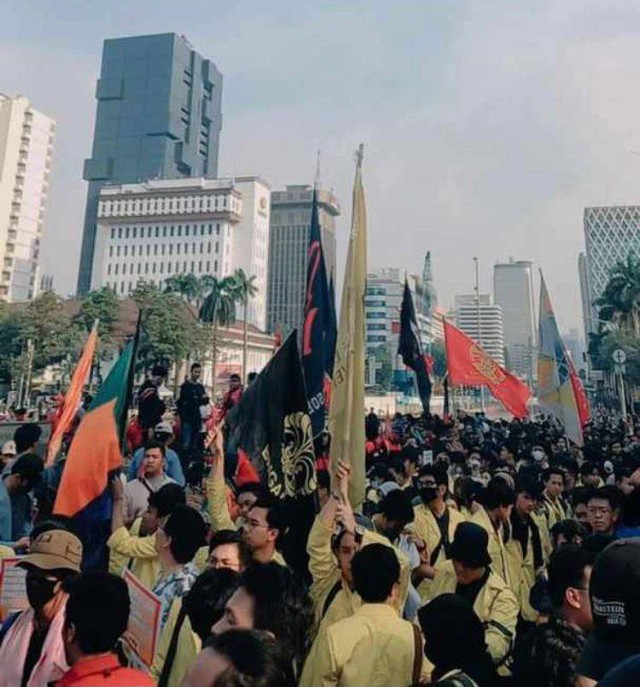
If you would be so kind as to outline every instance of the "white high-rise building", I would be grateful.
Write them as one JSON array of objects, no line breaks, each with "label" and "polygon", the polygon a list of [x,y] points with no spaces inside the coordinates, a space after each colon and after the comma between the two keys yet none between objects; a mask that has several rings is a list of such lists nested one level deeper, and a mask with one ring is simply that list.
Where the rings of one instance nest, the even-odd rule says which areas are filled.
[{"label": "white high-rise building", "polygon": [[501,365],[505,365],[504,352],[504,339],[502,310],[500,306],[494,303],[492,294],[469,295],[456,295],[454,303],[456,326],[480,345],[485,352]]},{"label": "white high-rise building", "polygon": [[502,308],[504,341],[509,369],[518,375],[526,379],[533,377],[535,364],[536,332],[532,263],[528,261],[515,261],[511,257],[507,263],[498,263],[494,265],[494,302]]},{"label": "white high-rise building", "polygon": [[37,294],[39,280],[38,269],[46,202],[48,196],[52,148],[55,126],[54,120],[34,109],[26,98],[20,96],[12,98],[0,94],[0,263],[2,267],[0,275],[0,300],[12,302],[29,300]]},{"label": "white high-rise building", "polygon": [[103,187],[99,195],[98,218],[91,284],[92,290],[107,285],[122,297],[129,294],[140,281],[152,282],[161,288],[169,277],[182,274],[207,275],[223,278],[241,267],[248,276],[255,276],[258,293],[250,302],[247,321],[261,330],[265,329],[270,193],[268,185],[257,177],[243,177],[235,179],[203,179],[151,180],[137,184],[110,185]]},{"label": "white high-rise building", "polygon": [[579,260],[579,271],[581,282],[581,291],[583,303],[583,314],[586,334],[598,331],[598,314],[594,303],[602,294],[608,281],[611,268],[619,261],[625,261],[630,253],[640,258],[640,206],[609,206],[607,207],[587,207],[584,211],[584,226],[586,253],[584,262]]}]

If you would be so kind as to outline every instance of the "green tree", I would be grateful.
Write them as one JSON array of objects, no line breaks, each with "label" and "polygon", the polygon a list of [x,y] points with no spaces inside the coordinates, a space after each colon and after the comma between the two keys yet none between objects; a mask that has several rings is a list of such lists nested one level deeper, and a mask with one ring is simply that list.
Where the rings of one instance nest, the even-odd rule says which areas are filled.
[{"label": "green tree", "polygon": [[82,297],[80,309],[74,319],[75,323],[81,331],[90,332],[96,319],[99,321],[98,328],[98,344],[97,348],[98,356],[103,358],[107,351],[112,350],[114,343],[114,334],[119,312],[119,299],[112,289],[105,287],[98,290],[91,291]]},{"label": "green tree", "polygon": [[205,277],[197,278],[193,273],[174,275],[165,279],[165,291],[178,293],[184,300],[199,309],[202,303],[205,294],[207,282]]},{"label": "green tree", "polygon": [[162,363],[168,367],[174,364],[177,377],[182,362],[195,350],[202,345],[200,327],[194,312],[178,293],[160,291],[155,285],[141,281],[132,293],[132,297],[141,309],[141,333],[139,345],[139,358],[147,369],[154,363]]},{"label": "green tree", "polygon": [[640,259],[630,252],[625,261],[618,261],[611,270],[609,280],[601,296],[596,302],[599,312],[599,317],[605,321],[609,321],[623,329],[633,332],[636,336],[640,336]]},{"label": "green tree", "polygon": [[15,309],[11,309],[4,304],[0,305],[0,381],[6,383],[10,383],[13,377],[12,372],[16,361],[21,354],[22,346],[22,337],[21,333],[22,319]]},{"label": "green tree", "polygon": [[257,294],[258,289],[255,283],[256,278],[255,275],[247,276],[243,269],[237,269],[233,275],[234,283],[234,289],[237,297],[243,308],[243,338],[242,379],[246,382],[247,374],[247,360],[248,338],[248,311],[249,301]]},{"label": "green tree", "polygon": [[218,350],[218,336],[220,327],[227,327],[236,320],[236,310],[237,292],[235,286],[235,281],[233,277],[220,278],[208,276],[203,278],[206,294],[199,312],[199,317],[202,322],[211,325],[212,334],[211,338],[212,354],[212,396],[215,396],[216,369]]}]

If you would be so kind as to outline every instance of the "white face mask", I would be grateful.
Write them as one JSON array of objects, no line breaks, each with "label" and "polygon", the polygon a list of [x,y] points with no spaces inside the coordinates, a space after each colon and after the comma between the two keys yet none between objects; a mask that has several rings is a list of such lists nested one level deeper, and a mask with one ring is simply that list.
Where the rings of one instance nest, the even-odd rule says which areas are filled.
[{"label": "white face mask", "polygon": [[537,462],[540,462],[544,460],[545,456],[545,455],[544,451],[540,450],[534,450],[532,451],[532,455],[533,459]]}]

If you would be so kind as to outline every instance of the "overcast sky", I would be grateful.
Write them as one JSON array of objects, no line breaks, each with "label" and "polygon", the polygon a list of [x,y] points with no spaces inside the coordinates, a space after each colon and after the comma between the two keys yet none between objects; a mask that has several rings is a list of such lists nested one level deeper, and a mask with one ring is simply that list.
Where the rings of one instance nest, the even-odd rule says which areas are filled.
[{"label": "overcast sky", "polygon": [[419,272],[425,250],[431,249],[440,302],[447,307],[456,293],[469,292],[473,285],[473,255],[481,259],[481,290],[491,290],[493,263],[510,257],[533,260],[544,271],[562,330],[582,325],[576,257],[583,248],[582,212],[586,205],[640,203],[640,5],[630,0],[535,0],[423,0],[309,1],[112,0],[108,2],[3,0],[0,27],[0,92],[24,95],[58,122],[50,200],[45,227],[43,269],[54,274],[56,289],[65,295],[75,288],[86,188],[81,176],[83,159],[90,155],[95,109],[94,93],[104,38],[173,31],[184,34],[198,51],[213,60],[224,75],[220,175],[259,174],[275,188],[313,180],[316,148],[322,150],[322,182],[336,191],[341,203],[339,270],[342,266],[349,223],[354,151],[359,141],[365,142],[365,185],[369,200],[369,266],[399,266]]}]

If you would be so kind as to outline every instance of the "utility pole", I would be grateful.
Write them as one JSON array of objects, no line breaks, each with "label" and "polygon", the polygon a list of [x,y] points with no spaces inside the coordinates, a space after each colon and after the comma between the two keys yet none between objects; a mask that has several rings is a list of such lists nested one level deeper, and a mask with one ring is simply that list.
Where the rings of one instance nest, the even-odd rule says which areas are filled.
[{"label": "utility pole", "polygon": [[[482,343],[481,339],[482,333],[480,300],[479,283],[479,260],[477,256],[473,258],[475,269],[475,289],[474,287],[475,295],[476,308],[477,328],[477,342],[480,347],[482,347]],[[485,412],[484,386],[480,385],[480,397],[481,411]]]}]

